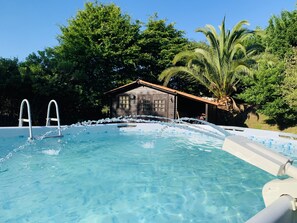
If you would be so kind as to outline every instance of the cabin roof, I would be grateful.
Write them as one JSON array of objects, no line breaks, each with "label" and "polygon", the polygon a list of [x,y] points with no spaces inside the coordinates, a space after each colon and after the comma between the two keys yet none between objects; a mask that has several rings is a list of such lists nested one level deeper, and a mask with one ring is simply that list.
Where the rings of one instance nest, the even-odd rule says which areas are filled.
[{"label": "cabin roof", "polygon": [[140,86],[144,86],[161,91],[167,93],[175,95],[180,96],[196,101],[198,101],[213,105],[218,106],[218,103],[207,99],[190,94],[176,90],[174,89],[159,85],[148,82],[138,79],[138,80],[111,90],[105,93],[108,94],[113,95],[118,93],[123,92],[130,90],[131,90]]}]

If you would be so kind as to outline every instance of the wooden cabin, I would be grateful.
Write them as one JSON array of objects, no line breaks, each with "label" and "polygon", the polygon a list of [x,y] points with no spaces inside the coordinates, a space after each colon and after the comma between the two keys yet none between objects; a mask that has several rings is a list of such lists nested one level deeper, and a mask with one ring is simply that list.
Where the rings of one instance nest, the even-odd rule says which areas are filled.
[{"label": "wooden cabin", "polygon": [[111,117],[115,117],[133,115],[149,115],[160,116],[174,119],[182,117],[188,117],[200,119],[215,123],[217,118],[216,112],[218,104],[214,101],[179,91],[163,86],[151,83],[142,80],[138,80],[131,83],[106,92],[111,98],[110,109],[110,113]]}]

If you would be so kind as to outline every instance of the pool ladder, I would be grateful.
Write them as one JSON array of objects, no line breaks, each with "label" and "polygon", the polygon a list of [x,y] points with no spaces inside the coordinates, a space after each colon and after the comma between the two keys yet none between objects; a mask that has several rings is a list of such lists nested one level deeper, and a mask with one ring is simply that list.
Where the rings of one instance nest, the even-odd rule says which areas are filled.
[{"label": "pool ladder", "polygon": [[[32,123],[30,107],[29,101],[26,99],[24,99],[21,103],[20,109],[19,120],[19,127],[23,127],[23,123],[26,122],[28,123],[29,127],[29,139],[32,140],[33,138],[32,127]],[[58,132],[58,136],[50,136],[53,137],[62,137],[61,130],[59,112],[58,105],[56,101],[55,100],[51,100],[48,105],[47,111],[46,126],[51,126],[51,121],[56,121],[57,123]],[[56,110],[56,118],[52,118],[49,116],[52,103],[53,105],[54,103]],[[25,103],[27,106],[28,119],[23,118],[23,109]]]},{"label": "pool ladder", "polygon": [[[59,112],[58,105],[56,101],[55,100],[51,100],[48,105],[47,111],[46,126],[50,126],[51,121],[53,121],[57,122],[58,132],[58,137],[61,137],[62,136],[61,131],[60,121]],[[56,112],[56,118],[51,118],[49,117],[50,113],[50,109],[52,104],[54,104],[56,109],[55,108]]]},{"label": "pool ladder", "polygon": [[[33,139],[32,128],[32,122],[30,109],[30,105],[28,100],[26,99],[24,99],[21,103],[19,117],[19,125],[17,126],[22,127],[23,127],[23,122],[27,122],[29,126],[29,139],[31,140]],[[23,109],[25,103],[27,106],[27,111],[28,117],[27,119],[23,118],[22,119],[23,113]]]}]

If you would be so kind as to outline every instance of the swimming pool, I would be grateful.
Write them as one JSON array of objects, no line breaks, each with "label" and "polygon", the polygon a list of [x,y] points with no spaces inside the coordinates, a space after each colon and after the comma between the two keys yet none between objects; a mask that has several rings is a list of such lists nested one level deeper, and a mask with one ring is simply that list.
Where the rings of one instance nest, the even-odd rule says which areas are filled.
[{"label": "swimming pool", "polygon": [[134,123],[128,125],[116,124],[89,126],[79,126],[68,128],[63,131],[64,138],[48,138],[41,140],[27,141],[23,134],[1,139],[0,155],[2,159],[0,165],[0,222],[158,222],[244,222],[264,207],[261,191],[264,184],[275,177],[234,157],[220,149],[223,143],[222,139],[206,135],[198,131],[177,128],[164,124],[152,124]]}]

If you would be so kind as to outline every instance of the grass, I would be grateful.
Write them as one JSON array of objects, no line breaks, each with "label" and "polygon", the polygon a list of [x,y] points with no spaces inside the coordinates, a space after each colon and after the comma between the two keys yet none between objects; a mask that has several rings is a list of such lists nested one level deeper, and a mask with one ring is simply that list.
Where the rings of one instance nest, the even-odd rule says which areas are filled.
[{"label": "grass", "polygon": [[264,130],[279,131],[288,133],[292,133],[297,134],[297,126],[287,128],[283,130],[280,130],[277,125],[275,125],[267,124],[266,121],[268,118],[265,116],[261,114],[259,114],[259,120],[258,117],[255,115],[250,113],[249,116],[249,117],[245,122],[248,128],[260,129]]}]

